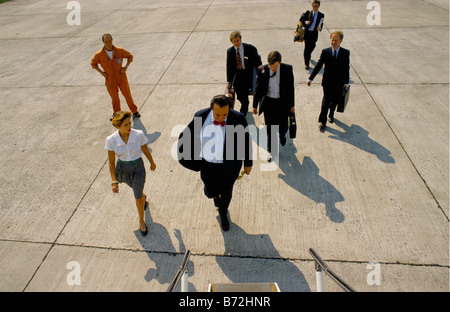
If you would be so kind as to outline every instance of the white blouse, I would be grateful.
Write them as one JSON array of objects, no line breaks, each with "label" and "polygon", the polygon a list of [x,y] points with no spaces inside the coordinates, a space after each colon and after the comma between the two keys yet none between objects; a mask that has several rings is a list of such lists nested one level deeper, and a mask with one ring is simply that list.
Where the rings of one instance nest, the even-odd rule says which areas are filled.
[{"label": "white blouse", "polygon": [[142,146],[148,143],[148,139],[145,135],[142,130],[131,129],[130,135],[127,143],[124,142],[120,135],[118,130],[111,135],[106,139],[105,149],[109,151],[114,151],[118,158],[123,161],[134,161],[142,156]]}]

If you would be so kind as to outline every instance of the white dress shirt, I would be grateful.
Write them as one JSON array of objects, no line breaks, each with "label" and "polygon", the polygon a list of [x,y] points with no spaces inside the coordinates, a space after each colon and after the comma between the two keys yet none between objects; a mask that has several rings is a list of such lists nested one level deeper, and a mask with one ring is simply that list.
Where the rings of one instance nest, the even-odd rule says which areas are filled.
[{"label": "white dress shirt", "polygon": [[211,111],[204,122],[200,136],[201,143],[201,147],[200,156],[207,161],[213,163],[223,163],[223,154],[224,150],[225,134],[226,126],[216,125],[214,123],[214,118],[212,110]]},{"label": "white dress shirt", "polygon": [[105,149],[110,151],[114,151],[118,158],[123,161],[134,161],[142,156],[142,146],[148,143],[148,139],[145,135],[142,130],[131,129],[127,144],[124,142],[120,135],[118,130],[108,137],[105,144]]},{"label": "white dress shirt", "polygon": [[[280,67],[276,72],[273,72],[270,68],[269,71],[269,79],[268,88],[266,96],[277,99],[278,98],[280,98]],[[275,76],[271,76],[275,73]]]}]

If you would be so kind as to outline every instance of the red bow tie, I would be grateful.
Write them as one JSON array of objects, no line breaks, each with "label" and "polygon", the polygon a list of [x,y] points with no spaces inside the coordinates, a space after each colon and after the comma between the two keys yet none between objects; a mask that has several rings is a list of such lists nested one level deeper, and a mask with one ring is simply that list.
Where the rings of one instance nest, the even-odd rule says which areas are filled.
[{"label": "red bow tie", "polygon": [[213,121],[214,125],[219,125],[220,124],[223,128],[225,126],[226,122],[225,121],[221,122],[218,122],[215,120]]}]

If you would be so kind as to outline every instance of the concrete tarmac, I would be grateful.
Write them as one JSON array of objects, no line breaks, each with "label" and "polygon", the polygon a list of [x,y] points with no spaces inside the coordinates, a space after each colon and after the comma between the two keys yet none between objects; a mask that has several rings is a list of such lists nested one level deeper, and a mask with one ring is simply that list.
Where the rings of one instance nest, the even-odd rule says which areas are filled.
[{"label": "concrete tarmac", "polygon": [[[0,291],[16,292],[55,291],[166,291],[187,249],[192,253],[189,263],[189,291],[206,292],[210,283],[238,283],[277,282],[282,292],[316,292],[314,261],[308,251],[312,247],[329,264],[330,268],[357,291],[371,292],[449,291],[449,3],[444,0],[378,0],[380,25],[370,25],[367,18],[373,11],[368,1],[323,1],[320,9],[326,16],[312,59],[315,66],[322,48],[330,47],[329,34],[336,29],[345,32],[342,46],[350,50],[351,99],[345,112],[322,133],[316,127],[322,95],[321,72],[309,88],[306,84],[309,73],[303,66],[303,43],[293,43],[294,29],[302,12],[312,7],[309,0],[153,0],[80,0],[80,25],[70,25],[68,19],[74,11],[67,0],[14,0],[0,4],[0,106],[0,173]],[[251,174],[236,182],[230,208],[231,230],[222,232],[213,202],[205,197],[199,174],[181,167],[171,155],[177,134],[197,110],[207,107],[213,96],[224,92],[226,83],[225,64],[230,32],[239,28],[245,41],[256,46],[265,64],[269,52],[277,49],[294,68],[298,135],[281,148],[280,160],[269,167],[264,149],[254,137],[257,156]],[[119,194],[112,194],[104,139],[115,130],[109,121],[113,108],[102,77],[89,66],[92,56],[102,47],[101,34],[112,33],[115,44],[133,53],[134,60],[127,72],[133,97],[143,117],[135,120],[134,127],[145,131],[158,169],[151,173],[146,159],[147,179],[144,192],[149,196],[150,208],[145,214],[149,234],[141,237],[132,190],[121,184]],[[329,278],[324,278],[325,291],[341,291]],[[262,117],[247,115],[250,124],[263,125]],[[122,109],[128,108],[122,96]]]}]

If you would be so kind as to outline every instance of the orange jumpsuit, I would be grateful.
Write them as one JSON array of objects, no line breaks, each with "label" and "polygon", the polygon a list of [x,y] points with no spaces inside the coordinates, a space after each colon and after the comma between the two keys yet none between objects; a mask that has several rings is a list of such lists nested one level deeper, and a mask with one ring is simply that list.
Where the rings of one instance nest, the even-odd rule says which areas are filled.
[{"label": "orange jumpsuit", "polygon": [[133,114],[137,112],[138,108],[134,103],[129,86],[126,73],[120,73],[120,71],[123,66],[123,60],[124,58],[128,60],[128,65],[133,59],[133,55],[124,49],[119,47],[113,46],[113,59],[111,59],[106,52],[105,48],[103,48],[97,52],[91,61],[92,68],[97,69],[99,64],[108,75],[108,78],[105,79],[105,84],[112,99],[112,104],[114,113],[121,110],[120,105],[120,100],[118,92],[119,87],[127,103],[129,108]]}]

